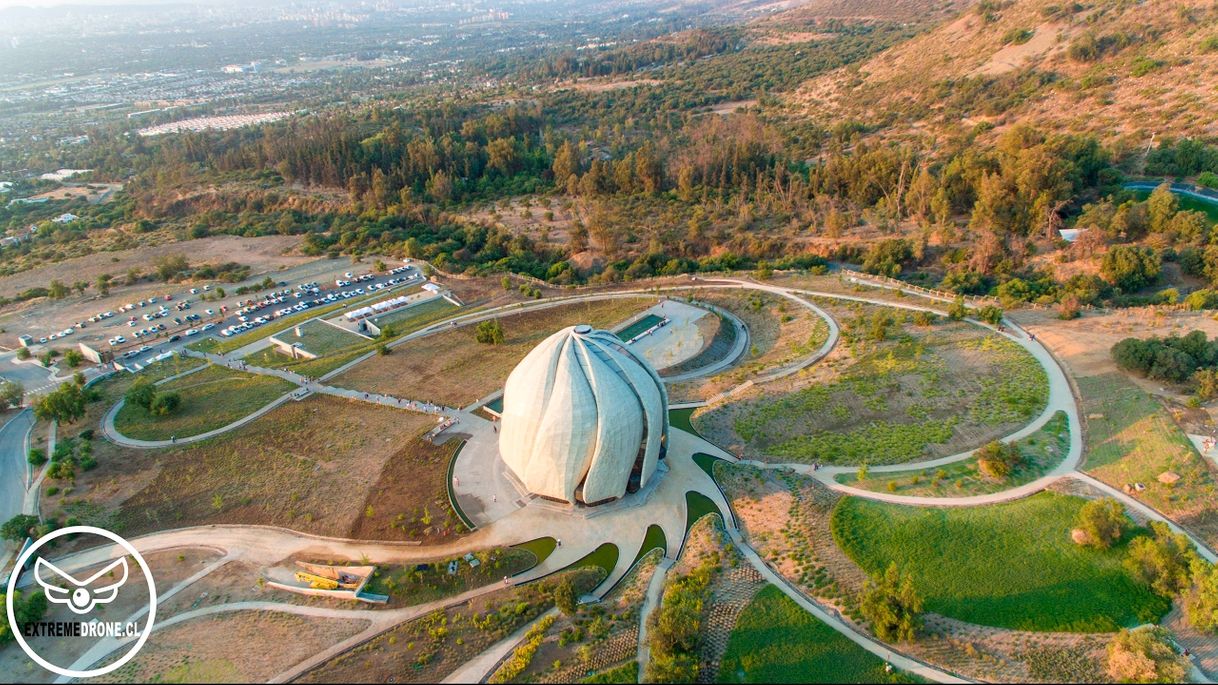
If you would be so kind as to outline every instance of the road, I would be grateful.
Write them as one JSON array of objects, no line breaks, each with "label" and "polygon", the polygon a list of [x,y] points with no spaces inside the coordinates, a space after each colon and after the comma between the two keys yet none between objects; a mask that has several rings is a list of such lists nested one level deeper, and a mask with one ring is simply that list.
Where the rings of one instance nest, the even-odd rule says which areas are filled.
[{"label": "road", "polygon": [[3,475],[0,479],[0,521],[6,521],[13,516],[22,513],[27,483],[27,469],[25,439],[34,422],[32,410],[25,409],[12,418],[0,430],[0,471]]}]

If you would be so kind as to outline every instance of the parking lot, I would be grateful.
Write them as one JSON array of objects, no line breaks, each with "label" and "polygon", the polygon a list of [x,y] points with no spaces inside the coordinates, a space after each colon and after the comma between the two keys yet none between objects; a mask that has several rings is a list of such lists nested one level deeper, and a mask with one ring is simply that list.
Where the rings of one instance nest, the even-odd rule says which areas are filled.
[{"label": "parking lot", "polygon": [[425,280],[415,265],[405,264],[381,273],[347,271],[330,281],[313,280],[302,282],[277,281],[275,289],[234,300],[230,295],[223,305],[217,296],[218,286],[201,285],[176,293],[169,293],[123,304],[116,308],[98,312],[73,326],[55,334],[28,341],[33,345],[54,345],[73,336],[85,338],[84,331],[88,332],[88,344],[113,353],[115,360],[129,367],[142,367],[158,356],[171,352],[191,342],[210,336],[226,338],[259,328],[279,318],[397,288]]}]

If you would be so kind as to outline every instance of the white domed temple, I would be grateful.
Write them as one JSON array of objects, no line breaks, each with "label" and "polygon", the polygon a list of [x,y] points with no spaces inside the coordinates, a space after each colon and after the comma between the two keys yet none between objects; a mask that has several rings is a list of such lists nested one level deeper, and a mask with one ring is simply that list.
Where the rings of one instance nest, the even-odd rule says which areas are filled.
[{"label": "white domed temple", "polygon": [[657,372],[613,334],[584,325],[566,328],[546,338],[515,367],[505,385],[499,445],[500,456],[521,485],[532,494],[571,504],[595,505],[611,502],[646,486],[654,477],[668,446],[667,391]]}]

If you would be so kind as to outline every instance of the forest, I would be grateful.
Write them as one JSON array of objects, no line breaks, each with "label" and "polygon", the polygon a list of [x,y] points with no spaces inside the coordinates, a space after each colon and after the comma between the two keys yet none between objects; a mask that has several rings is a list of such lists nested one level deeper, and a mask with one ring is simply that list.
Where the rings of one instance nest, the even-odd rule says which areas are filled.
[{"label": "forest", "polygon": [[[855,64],[926,29],[919,25],[869,22],[819,25],[817,40],[763,45],[735,26],[695,30],[586,53],[562,51],[516,64],[490,59],[483,68],[509,74],[516,84],[489,98],[442,98],[430,94],[320,110],[264,127],[149,139],[101,130],[90,145],[42,162],[94,169],[92,179],[122,180],[126,187],[114,203],[72,207],[82,220],[64,226],[49,224],[52,207],[29,205],[0,208],[0,224],[11,232],[38,225],[35,238],[6,250],[8,272],[70,255],[73,244],[104,227],[119,227],[125,236],[165,230],[182,239],[215,235],[300,234],[306,254],[387,254],[428,259],[443,268],[485,273],[511,270],[558,283],[596,282],[719,269],[817,268],[832,260],[964,294],[993,294],[1009,304],[1025,301],[1061,304],[1063,315],[1100,300],[1122,303],[1218,300],[1218,239],[1213,216],[1185,207],[1165,188],[1143,197],[1121,185],[1133,176],[1218,178],[1218,147],[1212,140],[1162,137],[1141,161],[1126,147],[1108,147],[1095,137],[1016,124],[997,132],[986,121],[936,138],[884,138],[880,122],[836,121],[831,126],[788,115],[772,97],[818,74]],[[1010,100],[1049,86],[1053,79],[1028,71],[1008,78],[973,79],[944,85],[942,107],[964,113],[1003,110]],[[1208,284],[1201,294],[1156,290],[1165,262]],[[548,84],[587,76],[638,79],[637,83],[592,91]],[[514,231],[493,219],[521,199],[538,231]],[[1056,251],[1058,261],[1098,260],[1098,275],[1081,271],[1059,278],[1044,257]],[[1068,226],[1082,229],[1074,244],[1063,243],[1057,231]],[[737,102],[738,111],[708,114],[707,107]],[[492,218],[473,216],[489,206]]]}]

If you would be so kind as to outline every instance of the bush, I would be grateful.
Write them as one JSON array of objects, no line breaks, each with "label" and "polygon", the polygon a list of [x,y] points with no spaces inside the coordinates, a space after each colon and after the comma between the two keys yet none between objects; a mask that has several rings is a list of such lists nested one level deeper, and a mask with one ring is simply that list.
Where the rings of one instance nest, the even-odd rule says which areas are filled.
[{"label": "bush", "polygon": [[979,470],[982,474],[991,479],[1004,482],[1009,476],[1023,461],[1022,453],[1015,444],[993,441],[978,449],[977,454]]},{"label": "bush", "polygon": [[868,621],[877,637],[886,642],[902,642],[914,640],[921,627],[921,616],[923,601],[914,588],[912,578],[907,574],[901,575],[895,563],[890,565],[883,576],[869,581],[865,584],[860,606],[862,614]]},{"label": "bush", "polygon": [[[42,620],[47,610],[47,602],[45,594],[39,591],[31,591],[27,592],[15,592],[13,599],[13,606],[14,616],[17,624],[33,623]],[[9,621],[0,621],[0,645],[5,644],[14,640],[13,634]],[[0,593],[0,602],[5,601],[6,597]]]},{"label": "bush", "polygon": [[34,536],[34,529],[40,524],[39,517],[31,515],[21,514],[13,517],[0,526],[0,535],[3,539],[15,542],[19,544],[27,538]]},{"label": "bush", "polygon": [[1130,543],[1125,564],[1134,576],[1151,587],[1158,594],[1165,597],[1174,597],[1188,587],[1191,580],[1191,570],[1198,558],[1189,539],[1183,534],[1173,533],[1167,525],[1158,521],[1151,521],[1150,525],[1152,536],[1139,536]]},{"label": "bush", "polygon": [[1211,633],[1218,633],[1218,567],[1195,559],[1192,565],[1192,584],[1183,595],[1182,600],[1183,609],[1190,624],[1197,629]]},{"label": "bush", "polygon": [[475,337],[478,343],[496,345],[504,343],[505,338],[501,323],[496,319],[480,322],[476,329]]},{"label": "bush", "polygon": [[163,417],[171,414],[178,409],[181,403],[181,396],[175,392],[167,392],[165,393],[157,393],[154,397],[149,410],[153,415]]},{"label": "bush", "polygon": [[1101,263],[1101,274],[1107,282],[1125,292],[1134,292],[1153,283],[1159,276],[1161,269],[1161,256],[1151,248],[1142,248],[1126,245],[1116,245],[1105,254]]},{"label": "bush", "polygon": [[1107,650],[1107,673],[1116,682],[1131,683],[1167,683],[1184,682],[1188,672],[1187,663],[1175,650],[1171,643],[1168,631],[1160,626],[1144,626],[1133,630],[1123,629],[1111,641]]},{"label": "bush", "polygon": [[124,397],[126,402],[133,405],[138,406],[149,411],[156,396],[156,386],[148,377],[138,375],[126,392]]},{"label": "bush", "polygon": [[961,320],[967,316],[968,310],[964,302],[962,297],[957,297],[955,301],[948,307],[947,314],[949,319],[955,321]]},{"label": "bush", "polygon": [[1112,497],[1088,501],[1080,510],[1076,522],[1076,527],[1086,535],[1085,545],[1106,549],[1110,547],[1121,539],[1129,522],[1122,505]]}]

